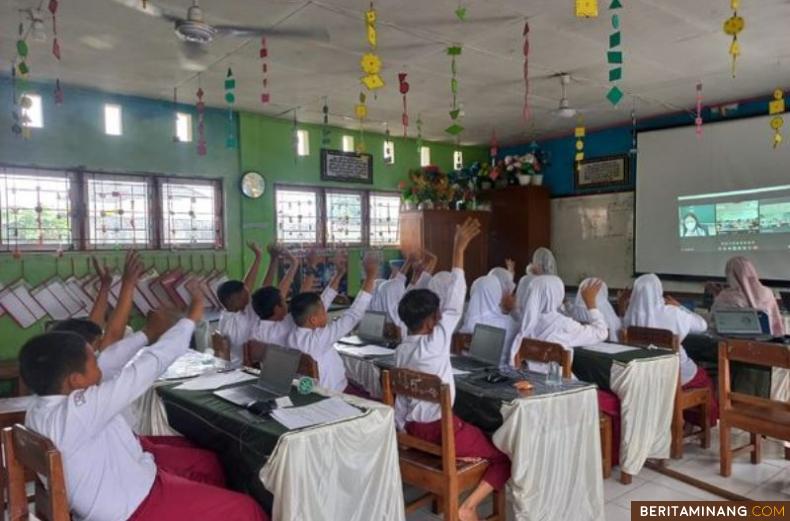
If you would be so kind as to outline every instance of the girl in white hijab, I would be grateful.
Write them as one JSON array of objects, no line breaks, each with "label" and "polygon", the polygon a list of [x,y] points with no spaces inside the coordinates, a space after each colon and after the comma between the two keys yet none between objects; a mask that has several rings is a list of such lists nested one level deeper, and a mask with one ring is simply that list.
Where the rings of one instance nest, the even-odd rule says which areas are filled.
[{"label": "girl in white hijab", "polygon": [[608,340],[614,342],[618,342],[618,334],[622,327],[622,322],[609,301],[608,294],[608,288],[605,282],[594,278],[588,278],[583,280],[576,295],[575,300],[568,308],[568,312],[569,316],[578,321],[584,323],[589,323],[592,321],[589,310],[585,304],[582,295],[582,289],[596,281],[600,281],[600,288],[597,294],[596,299],[597,309],[602,313],[609,330]]},{"label": "girl in white hijab", "polygon": [[504,294],[499,280],[494,275],[488,275],[479,278],[471,285],[470,298],[464,323],[461,332],[472,334],[477,324],[484,324],[505,330],[505,344],[508,348],[504,349],[501,364],[506,365],[512,365],[508,360],[509,348],[518,329],[518,324],[507,314],[509,303],[512,304],[512,298],[508,294]]},{"label": "girl in white hijab", "polygon": [[[524,300],[524,310],[519,332],[514,338],[509,358],[512,362],[520,347],[522,339],[529,338],[561,344],[569,352],[574,347],[597,344],[609,337],[608,328],[603,316],[596,306],[596,296],[600,287],[600,282],[594,282],[585,287],[581,292],[588,308],[591,321],[589,325],[583,325],[559,311],[564,299],[564,284],[559,277],[552,275],[542,275],[536,277],[530,284]],[[529,362],[530,371],[547,372],[546,364]]]},{"label": "girl in white hijab", "polygon": [[406,290],[403,277],[397,277],[383,282],[378,289],[371,303],[370,310],[377,311],[386,313],[388,322],[393,324],[400,329],[401,338],[407,337],[407,331],[405,326],[398,315],[398,306]]},{"label": "girl in white hijab", "polygon": [[440,308],[444,303],[451,288],[452,276],[450,272],[444,271],[435,274],[430,280],[426,288],[435,293],[440,299]]},{"label": "girl in white hijab", "polygon": [[489,271],[488,275],[496,277],[501,285],[504,294],[512,294],[515,289],[514,274],[504,267],[495,267]]},{"label": "girl in white hijab", "polygon": [[532,262],[525,268],[525,274],[519,281],[516,292],[516,307],[514,308],[513,315],[517,322],[521,322],[524,307],[520,304],[526,300],[526,294],[530,284],[537,276],[544,275],[557,275],[557,270],[555,257],[551,251],[544,247],[540,247],[533,253]]}]

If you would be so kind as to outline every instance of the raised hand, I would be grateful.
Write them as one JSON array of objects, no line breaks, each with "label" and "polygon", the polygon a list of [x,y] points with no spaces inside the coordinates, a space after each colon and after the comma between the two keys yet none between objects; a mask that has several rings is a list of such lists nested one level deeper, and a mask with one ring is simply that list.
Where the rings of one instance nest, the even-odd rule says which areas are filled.
[{"label": "raised hand", "polygon": [[308,253],[306,257],[306,263],[308,267],[312,269],[316,269],[320,263],[320,258],[317,252],[316,248],[311,248]]},{"label": "raised hand", "polygon": [[334,258],[335,274],[346,274],[348,267],[348,257],[347,252],[337,252]]},{"label": "raised hand", "polygon": [[96,257],[91,257],[92,262],[96,273],[100,281],[101,286],[104,287],[109,288],[112,282],[112,275],[108,266],[105,260],[103,268]]},{"label": "raised hand", "polygon": [[665,303],[670,306],[680,307],[681,306],[680,302],[670,295],[665,295],[664,298]]},{"label": "raised hand", "polygon": [[203,317],[205,305],[205,298],[198,282],[194,280],[188,283],[186,287],[190,295],[191,301],[185,317],[195,322],[199,322]]},{"label": "raised hand", "polygon": [[581,296],[587,308],[591,310],[597,308],[597,301],[596,303],[597,296],[603,284],[603,282],[599,279],[594,279],[588,284],[583,288],[580,289]]},{"label": "raised hand", "polygon": [[476,219],[468,218],[462,225],[456,226],[456,230],[454,240],[455,247],[465,250],[468,245],[480,232],[480,222]]},{"label": "raised hand", "polygon": [[149,344],[155,343],[159,338],[163,334],[172,327],[176,320],[176,315],[171,310],[161,309],[155,309],[148,312],[146,319],[146,323],[142,330],[148,339]]},{"label": "raised hand", "polygon": [[270,257],[274,258],[279,256],[281,252],[281,248],[277,243],[273,242],[272,242],[267,245],[266,249]]},{"label": "raised hand", "polygon": [[122,284],[130,284],[134,286],[142,275],[145,270],[142,260],[139,255],[135,250],[130,250],[126,255],[122,279]]},{"label": "raised hand", "polygon": [[366,279],[374,279],[378,273],[379,269],[379,259],[375,254],[368,252],[363,259],[363,267]]},{"label": "raised hand", "polygon": [[299,262],[298,258],[296,257],[292,251],[284,247],[281,251],[281,257],[289,263],[289,267]]},{"label": "raised hand", "polygon": [[249,241],[248,243],[247,241],[247,247],[253,252],[256,257],[260,257],[262,254],[261,248],[260,247],[257,243],[253,241]]}]

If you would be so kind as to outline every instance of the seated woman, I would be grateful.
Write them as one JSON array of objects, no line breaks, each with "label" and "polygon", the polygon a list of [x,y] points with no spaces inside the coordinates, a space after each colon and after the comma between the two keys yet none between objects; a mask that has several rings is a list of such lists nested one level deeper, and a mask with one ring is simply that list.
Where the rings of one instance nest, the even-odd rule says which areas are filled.
[{"label": "seated woman", "polygon": [[[505,330],[505,346],[510,346],[518,328],[518,324],[512,319],[509,313],[513,306],[513,295],[503,292],[501,283],[495,275],[487,275],[477,279],[471,286],[469,303],[461,332],[472,334],[477,324],[484,324]],[[501,364],[506,365],[511,365],[513,360],[507,360],[511,349],[504,349]]]},{"label": "seated woman", "polygon": [[527,267],[525,271],[525,275],[520,279],[516,291],[516,307],[512,313],[517,322],[521,321],[523,309],[519,304],[524,301],[527,290],[532,280],[541,275],[557,275],[556,261],[552,252],[548,248],[540,247],[533,254],[532,261]]},{"label": "seated woman", "polygon": [[[657,328],[671,331],[678,337],[681,344],[689,333],[701,333],[707,330],[708,326],[704,318],[686,309],[670,296],[664,296],[662,284],[659,278],[654,274],[646,274],[637,278],[634,284],[627,310],[623,319],[623,326],[626,328],[631,326]],[[710,388],[712,399],[710,422],[714,426],[718,418],[718,404],[714,384],[705,370],[694,363],[681,345],[680,352],[680,378],[683,389],[702,388]],[[689,411],[686,415],[686,420],[699,425],[699,419]]]},{"label": "seated woman", "polygon": [[770,333],[775,336],[781,336],[785,334],[782,316],[775,297],[772,291],[761,283],[757,272],[752,262],[745,258],[739,256],[731,258],[727,263],[725,270],[728,287],[722,290],[716,297],[712,307],[712,311],[723,309],[742,308],[750,308],[765,312],[769,316],[770,328]]},{"label": "seated woman", "polygon": [[568,312],[569,316],[578,321],[584,323],[591,323],[592,321],[589,310],[585,304],[582,295],[582,289],[583,289],[596,281],[600,281],[600,289],[597,294],[596,300],[597,308],[603,315],[605,321],[608,327],[609,333],[608,340],[612,342],[617,342],[619,332],[622,328],[622,323],[620,318],[615,311],[610,302],[608,288],[605,282],[594,278],[588,278],[583,280],[576,295],[574,302],[568,306]]}]

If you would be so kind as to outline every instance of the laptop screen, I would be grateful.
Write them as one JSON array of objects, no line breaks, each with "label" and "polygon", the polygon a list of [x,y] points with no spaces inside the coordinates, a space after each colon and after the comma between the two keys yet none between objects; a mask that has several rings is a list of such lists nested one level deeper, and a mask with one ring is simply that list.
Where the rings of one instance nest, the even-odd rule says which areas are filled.
[{"label": "laptop screen", "polygon": [[477,324],[474,331],[470,347],[470,356],[493,365],[499,366],[502,355],[506,333],[504,329],[481,324]]},{"label": "laptop screen", "polygon": [[781,300],[782,298],[783,307],[784,307],[786,311],[790,312],[790,292],[780,292]]},{"label": "laptop screen", "polygon": [[384,313],[374,312],[366,312],[358,326],[357,331],[357,336],[368,338],[383,338],[386,319],[386,315]]},{"label": "laptop screen", "polygon": [[281,396],[289,394],[291,384],[298,368],[301,356],[301,352],[294,349],[290,349],[274,345],[268,345],[261,362],[261,370],[258,385],[266,390]]},{"label": "laptop screen", "polygon": [[720,334],[756,335],[761,335],[763,332],[757,312],[753,310],[723,310],[714,312],[714,316],[717,332]]}]

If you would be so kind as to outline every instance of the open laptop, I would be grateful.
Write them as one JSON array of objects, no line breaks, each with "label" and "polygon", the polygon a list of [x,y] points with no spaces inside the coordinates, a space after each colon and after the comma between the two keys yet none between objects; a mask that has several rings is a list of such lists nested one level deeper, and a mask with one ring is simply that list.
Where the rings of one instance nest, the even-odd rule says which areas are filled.
[{"label": "open laptop", "polygon": [[780,292],[780,295],[781,299],[784,309],[788,312],[790,312],[790,292]]},{"label": "open laptop", "polygon": [[500,365],[505,342],[506,331],[503,329],[482,324],[477,324],[473,334],[470,346],[469,354],[464,356],[451,356],[451,363],[454,369],[466,371],[476,371],[491,368],[496,368]]},{"label": "open laptop", "polygon": [[765,329],[762,321],[757,310],[751,309],[732,309],[730,310],[718,310],[713,313],[714,326],[717,334],[727,337],[746,338],[758,340],[773,338]]},{"label": "open laptop", "polygon": [[260,374],[258,380],[252,384],[214,391],[213,394],[236,405],[247,408],[258,402],[265,402],[288,395],[301,358],[301,351],[269,344],[260,363]]},{"label": "open laptop", "polygon": [[390,342],[385,336],[386,314],[382,312],[367,311],[364,315],[357,327],[355,334],[343,338],[338,342],[345,345],[353,346],[374,345],[389,346]]}]

